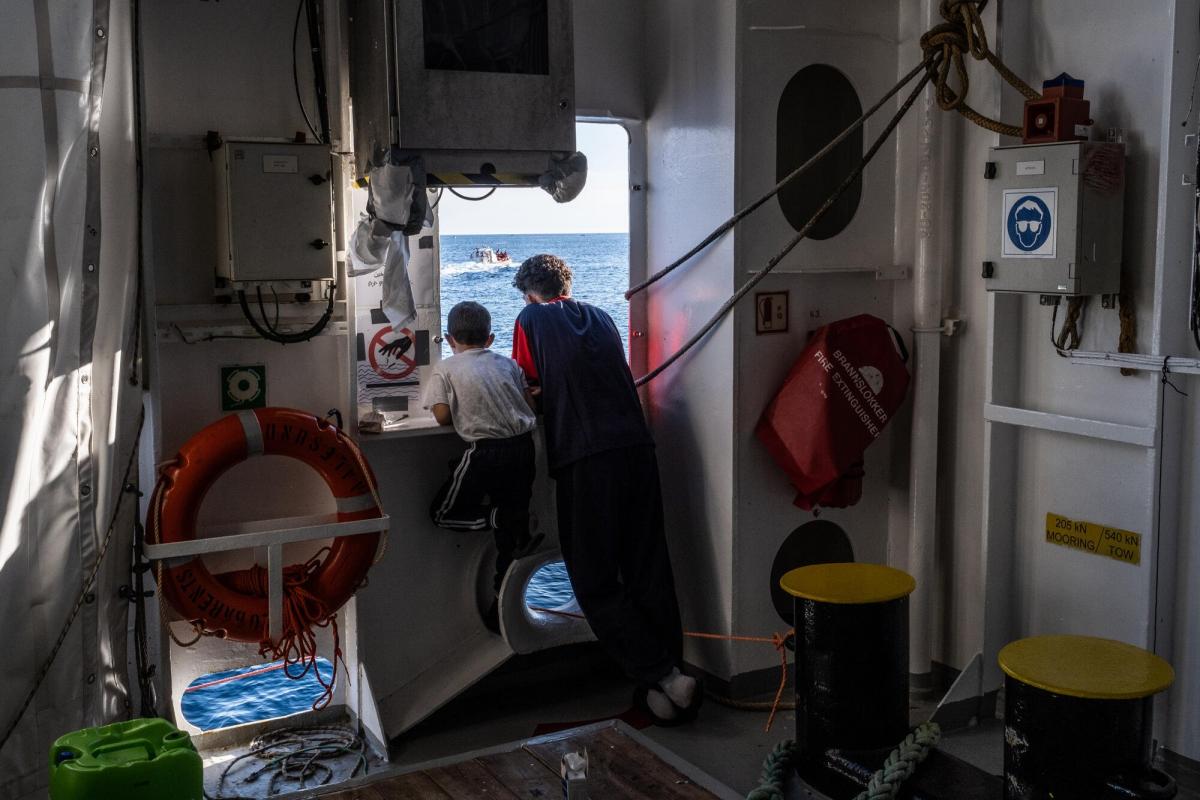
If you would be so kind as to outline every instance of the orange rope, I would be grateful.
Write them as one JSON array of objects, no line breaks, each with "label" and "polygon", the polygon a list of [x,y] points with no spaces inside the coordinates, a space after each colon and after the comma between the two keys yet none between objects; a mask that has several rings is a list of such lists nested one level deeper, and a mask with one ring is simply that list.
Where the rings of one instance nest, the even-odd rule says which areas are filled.
[{"label": "orange rope", "polygon": [[[769,733],[779,708],[787,682],[788,666],[786,645],[788,641],[794,638],[795,632],[793,628],[784,633],[774,633],[768,637],[709,633],[685,631],[684,636],[701,639],[771,644],[781,654],[781,671],[780,682],[770,709],[765,731]],[[577,619],[587,619],[583,614],[531,606],[528,610]]]},{"label": "orange rope", "polygon": [[[324,691],[313,703],[313,710],[323,709],[331,702],[336,681],[339,660],[345,668],[335,610],[331,612],[322,600],[303,586],[320,564],[322,556],[330,552],[330,547],[324,547],[304,564],[285,567],[283,571],[284,587],[282,633],[277,643],[265,639],[260,646],[259,655],[275,660],[282,659],[284,672],[289,678],[299,680],[313,670]],[[269,578],[267,569],[256,564],[248,569],[214,575],[219,582],[239,593],[261,597],[269,597]],[[314,627],[331,627],[334,646],[332,676],[327,684],[317,666],[317,642]],[[339,442],[351,449],[377,507],[382,515],[383,504],[378,492],[374,476],[356,443],[337,427],[331,425]],[[172,640],[181,647],[190,647],[206,635],[224,636],[223,631],[207,631],[198,621],[191,621],[197,635],[189,642],[179,641],[166,620],[165,593],[159,588],[160,616]],[[162,543],[160,524],[165,493],[160,482],[150,500],[154,543]],[[382,531],[374,563],[379,563],[387,547],[387,531]],[[167,477],[166,468],[180,464],[178,457],[158,464],[159,477]],[[156,571],[160,588],[163,583],[163,560],[156,563]],[[289,667],[301,663],[304,669],[298,674],[293,674]]]},{"label": "orange rope", "polygon": [[[304,584],[321,563],[321,557],[330,550],[326,546],[305,563],[286,567],[283,572],[284,584],[282,633],[277,643],[267,640],[261,643],[259,655],[272,660],[283,659],[285,675],[291,679],[298,680],[313,672],[324,691],[312,704],[313,711],[327,707],[332,699],[337,677],[339,660],[345,667],[335,612],[330,612],[323,601],[305,588]],[[220,574],[217,578],[230,588],[242,593],[265,597],[269,595],[269,578],[267,569],[255,564],[250,569]],[[334,646],[332,663],[333,672],[328,682],[324,680],[317,666],[317,643],[314,627],[331,627]],[[304,669],[297,674],[293,673],[290,666],[301,664]]]}]

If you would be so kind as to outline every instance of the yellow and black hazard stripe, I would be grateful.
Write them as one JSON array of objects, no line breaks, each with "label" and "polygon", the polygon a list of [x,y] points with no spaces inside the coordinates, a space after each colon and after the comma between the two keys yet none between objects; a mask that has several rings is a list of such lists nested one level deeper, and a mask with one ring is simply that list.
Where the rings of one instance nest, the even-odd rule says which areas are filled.
[{"label": "yellow and black hazard stripe", "polygon": [[427,182],[430,187],[448,186],[461,187],[479,186],[484,187],[507,186],[538,186],[539,175],[535,174],[507,173],[478,173],[438,172],[427,174]]},{"label": "yellow and black hazard stripe", "polygon": [[[431,188],[446,187],[491,187],[514,186],[539,186],[539,174],[507,173],[476,173],[440,172],[426,174],[427,186]],[[366,188],[369,184],[369,175],[355,180],[355,187]]]}]

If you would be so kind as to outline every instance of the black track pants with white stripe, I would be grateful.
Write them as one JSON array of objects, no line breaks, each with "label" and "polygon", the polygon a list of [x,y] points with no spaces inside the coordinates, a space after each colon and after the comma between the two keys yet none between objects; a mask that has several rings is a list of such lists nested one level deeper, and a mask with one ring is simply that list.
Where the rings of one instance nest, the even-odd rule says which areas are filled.
[{"label": "black track pants with white stripe", "polygon": [[654,446],[635,446],[605,451],[586,457],[555,471],[560,545],[577,600],[599,642],[615,658],[629,676],[651,686],[682,663],[682,627],[664,529],[663,506]]},{"label": "black track pants with white stripe", "polygon": [[495,587],[498,591],[504,575],[512,561],[514,551],[525,545],[529,537],[529,506],[535,474],[535,451],[532,433],[506,439],[485,439],[470,443],[433,500],[430,511],[433,522],[440,527],[453,530],[476,531],[493,530],[497,548]]}]

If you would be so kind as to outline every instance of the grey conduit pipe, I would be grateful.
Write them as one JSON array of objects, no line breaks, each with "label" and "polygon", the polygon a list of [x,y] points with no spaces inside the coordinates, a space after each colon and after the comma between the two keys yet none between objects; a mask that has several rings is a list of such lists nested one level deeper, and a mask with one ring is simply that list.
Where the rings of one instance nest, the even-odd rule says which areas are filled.
[{"label": "grey conduit pipe", "polygon": [[[919,103],[917,145],[917,187],[915,253],[913,279],[914,354],[913,407],[909,485],[909,526],[907,570],[916,581],[916,588],[910,599],[910,650],[909,667],[912,688],[919,689],[931,687],[932,649],[938,450],[938,429],[943,266],[945,255],[945,172],[941,155],[945,113],[938,107],[934,86],[927,86]],[[921,20],[925,30],[941,22],[937,0],[921,0]]]}]

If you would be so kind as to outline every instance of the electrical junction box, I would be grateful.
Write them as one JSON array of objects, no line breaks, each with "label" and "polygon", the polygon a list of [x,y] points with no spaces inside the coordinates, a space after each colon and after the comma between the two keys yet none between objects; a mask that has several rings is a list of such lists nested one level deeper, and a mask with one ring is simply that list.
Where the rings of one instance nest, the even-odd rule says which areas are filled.
[{"label": "electrical junction box", "polygon": [[1019,292],[1058,295],[1118,294],[1120,287],[1125,169],[1125,151],[1122,143],[1071,141],[1051,144],[992,148],[985,174],[989,181],[987,243],[983,273],[988,291]]},{"label": "electrical junction box", "polygon": [[216,191],[218,211],[218,276],[234,282],[248,282],[333,280],[336,274],[333,242],[333,201],[331,187],[331,154],[328,145],[227,140],[212,154],[216,170]]}]

